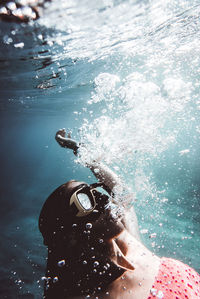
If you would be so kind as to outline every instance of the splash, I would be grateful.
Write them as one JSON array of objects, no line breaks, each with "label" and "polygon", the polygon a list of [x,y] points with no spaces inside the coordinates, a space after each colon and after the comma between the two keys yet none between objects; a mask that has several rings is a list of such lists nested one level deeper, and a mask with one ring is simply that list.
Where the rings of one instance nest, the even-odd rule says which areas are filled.
[{"label": "splash", "polygon": [[191,84],[180,78],[166,77],[159,85],[153,80],[150,81],[145,75],[138,72],[134,72],[122,79],[115,75],[108,73],[101,73],[94,80],[95,88],[88,103],[88,107],[94,111],[99,109],[101,115],[91,120],[86,118],[80,130],[80,138],[83,145],[80,151],[79,163],[85,164],[94,161],[100,161],[111,167],[126,181],[127,173],[133,173],[131,185],[137,193],[144,189],[146,196],[158,197],[155,185],[152,180],[151,173],[145,173],[145,168],[150,165],[152,160],[159,160],[160,155],[176,143],[183,125],[185,126],[188,120],[187,113],[188,103],[190,103],[191,88]]}]

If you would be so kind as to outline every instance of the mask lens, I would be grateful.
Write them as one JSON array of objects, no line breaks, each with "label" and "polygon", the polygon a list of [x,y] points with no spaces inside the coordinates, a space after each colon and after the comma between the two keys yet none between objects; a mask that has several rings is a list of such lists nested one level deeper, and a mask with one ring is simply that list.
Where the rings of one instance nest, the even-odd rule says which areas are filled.
[{"label": "mask lens", "polygon": [[78,199],[80,204],[81,204],[81,205],[85,210],[89,210],[93,208],[92,204],[91,203],[90,199],[87,194],[83,193],[78,193],[77,196]]}]

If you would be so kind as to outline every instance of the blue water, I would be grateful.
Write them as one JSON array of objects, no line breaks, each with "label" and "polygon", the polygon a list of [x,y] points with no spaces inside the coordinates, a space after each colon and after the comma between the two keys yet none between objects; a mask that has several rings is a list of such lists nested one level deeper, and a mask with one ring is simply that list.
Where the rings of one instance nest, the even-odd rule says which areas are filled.
[{"label": "blue water", "polygon": [[[75,0],[71,1],[54,1],[46,10],[39,21],[25,25],[0,23],[0,111],[1,145],[0,149],[1,165],[1,191],[0,298],[42,298],[42,283],[41,278],[44,274],[46,251],[37,227],[38,216],[43,203],[49,194],[59,185],[72,178],[92,182],[96,181],[89,171],[82,165],[89,159],[100,159],[116,171],[132,190],[133,195],[131,203],[122,198],[123,204],[134,204],[138,215],[141,234],[145,245],[160,256],[168,256],[176,258],[190,265],[200,272],[200,190],[199,186],[200,176],[200,111],[199,90],[200,68],[199,46],[200,30],[200,7],[198,1],[193,0],[169,1],[134,1],[106,0],[102,1]],[[82,159],[78,164],[72,153],[59,147],[54,140],[56,130],[64,127],[70,129],[74,138],[85,141],[87,152],[83,151]]]}]

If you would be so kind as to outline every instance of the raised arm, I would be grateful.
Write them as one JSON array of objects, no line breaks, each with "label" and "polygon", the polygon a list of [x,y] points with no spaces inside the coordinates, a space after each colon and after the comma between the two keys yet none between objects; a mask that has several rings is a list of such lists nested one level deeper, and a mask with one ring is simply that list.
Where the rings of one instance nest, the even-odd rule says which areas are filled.
[{"label": "raised arm", "polygon": [[[122,184],[120,178],[108,167],[102,163],[94,161],[94,162],[85,165],[93,172],[93,173],[97,179],[101,182],[102,182],[112,191],[114,187],[122,186]],[[55,138],[61,147],[72,149],[75,155],[77,155],[80,144],[71,138],[70,133],[66,139],[66,130],[64,129],[60,129],[56,134]]]},{"label": "raised arm", "polygon": [[[94,161],[94,162],[85,165],[93,172],[93,173],[98,180],[106,185],[115,195],[119,193],[123,194],[124,189],[124,185],[120,178],[111,169],[105,165],[103,163]],[[136,215],[133,207],[132,205],[129,209],[129,213],[125,213],[122,221],[131,234],[139,240],[140,240],[138,224]],[[75,155],[78,155],[78,151],[80,144],[78,143],[74,140],[72,140],[70,134],[68,134],[68,138],[65,137],[66,133],[65,129],[64,129],[57,131],[55,138],[56,140],[62,147],[72,149]],[[131,219],[130,217],[131,214]]]},{"label": "raised arm", "polygon": [[99,181],[104,183],[111,191],[115,188],[114,187],[122,188],[122,184],[120,178],[108,167],[102,163],[98,162],[98,163],[94,161],[92,164],[87,164],[87,167],[92,171],[95,176]]}]

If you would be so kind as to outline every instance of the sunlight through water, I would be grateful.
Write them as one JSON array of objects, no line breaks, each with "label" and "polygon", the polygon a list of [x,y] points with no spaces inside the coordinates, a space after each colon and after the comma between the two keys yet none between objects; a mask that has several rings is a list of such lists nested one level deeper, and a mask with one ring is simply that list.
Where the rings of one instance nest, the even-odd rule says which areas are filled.
[{"label": "sunlight through water", "polygon": [[[176,258],[190,265],[199,271],[200,233],[199,211],[200,205],[200,156],[199,152],[200,136],[200,100],[199,96],[200,84],[200,6],[198,0],[125,0],[105,0],[101,1],[75,0],[56,0],[47,4],[40,19],[28,24],[1,23],[0,32],[0,59],[1,73],[0,77],[1,95],[0,101],[2,137],[1,157],[3,173],[1,185],[2,193],[1,202],[6,214],[2,218],[3,228],[1,258],[2,262],[1,277],[9,278],[9,284],[6,279],[1,279],[3,298],[17,298],[12,294],[18,294],[18,298],[41,298],[46,254],[37,225],[39,212],[45,199],[55,188],[70,179],[85,180],[92,183],[95,179],[84,165],[94,160],[101,161],[114,170],[121,178],[131,193],[131,198],[124,196],[122,204],[135,207],[138,216],[141,235],[146,246],[160,256],[168,256]],[[64,127],[71,132],[72,137],[81,143],[80,157],[74,157],[70,151],[59,148],[54,140],[56,130]]]}]

